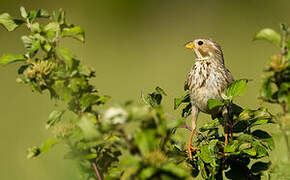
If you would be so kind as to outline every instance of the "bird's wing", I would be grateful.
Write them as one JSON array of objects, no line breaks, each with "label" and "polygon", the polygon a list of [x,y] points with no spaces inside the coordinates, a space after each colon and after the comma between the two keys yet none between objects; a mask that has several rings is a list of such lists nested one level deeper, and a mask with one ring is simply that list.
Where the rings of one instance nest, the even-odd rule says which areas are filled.
[{"label": "bird's wing", "polygon": [[230,85],[232,82],[234,82],[234,79],[231,73],[228,69],[226,69],[226,73],[227,79]]},{"label": "bird's wing", "polygon": [[186,79],[186,80],[184,84],[184,88],[185,92],[187,90],[189,90],[189,72]]}]

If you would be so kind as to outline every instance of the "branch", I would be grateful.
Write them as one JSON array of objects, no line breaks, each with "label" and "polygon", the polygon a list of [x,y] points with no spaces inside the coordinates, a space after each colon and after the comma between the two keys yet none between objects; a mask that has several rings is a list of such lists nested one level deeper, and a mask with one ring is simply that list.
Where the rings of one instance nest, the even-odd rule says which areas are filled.
[{"label": "branch", "polygon": [[91,164],[95,172],[96,176],[98,179],[99,180],[103,180],[103,179],[100,173],[96,163],[95,162],[91,162]]}]

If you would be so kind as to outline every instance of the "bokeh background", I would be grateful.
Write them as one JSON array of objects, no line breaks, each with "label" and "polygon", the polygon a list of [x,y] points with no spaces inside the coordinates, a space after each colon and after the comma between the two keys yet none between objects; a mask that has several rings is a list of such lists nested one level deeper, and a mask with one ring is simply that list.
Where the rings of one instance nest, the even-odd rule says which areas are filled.
[{"label": "bokeh background", "polygon": [[[193,53],[184,48],[184,43],[199,37],[211,37],[220,43],[224,50],[226,66],[230,69],[236,79],[247,78],[254,80],[249,83],[249,88],[245,95],[237,100],[242,105],[251,108],[255,108],[261,105],[257,98],[262,76],[262,70],[270,55],[279,51],[269,44],[262,42],[252,42],[252,38],[255,32],[265,27],[271,27],[279,31],[279,22],[289,23],[290,17],[290,1],[284,0],[241,0],[237,1],[215,0],[142,0],[46,0],[0,0],[0,13],[7,12],[18,18],[20,4],[28,9],[44,8],[51,11],[55,9],[62,8],[66,10],[68,17],[68,21],[82,26],[86,32],[86,44],[80,44],[76,41],[67,41],[63,43],[72,49],[75,55],[96,69],[96,78],[92,81],[102,93],[112,96],[111,104],[128,100],[134,100],[139,104],[141,91],[148,92],[158,85],[166,90],[168,95],[165,101],[167,111],[173,113],[173,98],[182,94],[186,75],[194,62]],[[63,159],[67,147],[59,146],[47,154],[35,160],[26,160],[26,149],[31,146],[37,145],[51,134],[44,129],[46,119],[55,104],[49,100],[48,94],[41,95],[33,93],[29,88],[15,82],[17,75],[17,63],[6,67],[0,67],[0,78],[1,82],[0,95],[0,112],[1,116],[0,135],[0,179],[27,180],[78,180],[75,162]],[[24,51],[19,36],[25,32],[24,27],[10,34],[1,27],[0,32],[0,55],[7,52],[15,53]],[[272,156],[273,160],[284,159],[286,155],[282,140],[277,135],[276,150]],[[209,116],[201,115],[199,122],[209,120]],[[271,129],[274,136],[278,131],[274,125]],[[280,109],[268,106],[274,112]],[[188,136],[187,131],[184,136]]]}]

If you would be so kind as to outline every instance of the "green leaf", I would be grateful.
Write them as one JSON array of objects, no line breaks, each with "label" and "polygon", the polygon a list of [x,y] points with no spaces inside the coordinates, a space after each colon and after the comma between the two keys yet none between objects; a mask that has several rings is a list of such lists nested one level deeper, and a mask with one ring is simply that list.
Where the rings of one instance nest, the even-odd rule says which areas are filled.
[{"label": "green leaf", "polygon": [[203,145],[200,149],[201,153],[200,156],[202,160],[206,163],[210,163],[215,160],[213,155],[212,154],[208,145]]},{"label": "green leaf", "polygon": [[179,98],[175,98],[174,101],[174,109],[177,109],[182,103],[186,103],[190,102],[190,94],[188,90],[184,92],[183,96]]},{"label": "green leaf", "polygon": [[290,83],[288,82],[283,82],[280,86],[280,88],[278,90],[278,101],[281,103],[287,103],[289,99],[290,95]]},{"label": "green leaf", "polygon": [[73,99],[73,95],[72,95],[73,93],[71,89],[67,87],[67,86],[64,80],[59,80],[55,81],[55,82],[52,87],[55,92],[56,92],[57,96],[61,97],[64,101],[68,103]]},{"label": "green leaf", "polygon": [[40,155],[49,151],[52,147],[60,142],[58,139],[54,138],[49,138],[51,139],[48,139],[38,147],[33,147],[28,149],[28,151],[27,158],[29,159],[34,158]]},{"label": "green leaf", "polygon": [[23,23],[24,22],[20,20],[16,20],[11,17],[8,13],[2,13],[4,14],[0,14],[0,24],[4,26],[7,30],[11,32],[12,31],[16,29],[17,27]]},{"label": "green leaf", "polygon": [[62,116],[64,113],[64,111],[59,111],[55,110],[51,112],[49,116],[48,120],[46,124],[46,127],[47,129],[53,126],[61,120]]},{"label": "green leaf", "polygon": [[252,147],[252,144],[250,143],[243,143],[239,146],[239,150],[242,151],[246,149],[248,149]]},{"label": "green leaf", "polygon": [[142,93],[142,97],[145,103],[150,105],[152,107],[158,107],[161,103],[163,97],[162,96],[162,95],[166,95],[165,91],[159,87],[156,87],[154,92],[149,94],[145,97],[144,96]]},{"label": "green leaf", "polygon": [[73,66],[73,59],[71,54],[69,50],[70,49],[57,47],[56,50],[56,54],[59,59],[64,61],[65,63],[69,68],[70,70]]},{"label": "green leaf", "polygon": [[22,40],[27,53],[26,52],[26,56],[31,57],[35,56],[37,52],[38,52],[41,47],[41,40],[37,38],[34,39],[33,37],[23,36],[21,38]]},{"label": "green leaf", "polygon": [[86,79],[83,77],[75,77],[77,78],[73,78],[71,79],[69,84],[68,87],[70,87],[75,93],[83,89],[86,89],[88,86]]},{"label": "green leaf", "polygon": [[267,144],[267,145],[270,149],[274,149],[275,145],[273,138],[265,131],[261,130],[258,129],[258,130],[253,131],[252,134],[254,137],[258,139]]},{"label": "green leaf", "polygon": [[250,169],[253,174],[258,174],[263,172],[264,171],[268,170],[269,166],[270,168],[271,162],[266,162],[268,163],[259,161],[257,162],[255,162],[251,167],[251,169]]},{"label": "green leaf", "polygon": [[28,148],[27,152],[28,150],[27,155],[27,159],[30,159],[36,157],[40,154],[40,150],[39,147],[31,147],[33,148]]},{"label": "green leaf", "polygon": [[30,26],[32,32],[36,33],[40,33],[41,31],[41,29],[39,23],[36,22],[36,23],[31,24],[31,28]]},{"label": "green leaf", "polygon": [[216,99],[209,99],[207,102],[207,104],[210,110],[215,109],[213,108],[219,107],[224,105],[224,103]]},{"label": "green leaf", "polygon": [[28,16],[28,15],[24,7],[21,6],[20,9],[21,15],[23,18],[27,18]]},{"label": "green leaf", "polygon": [[60,9],[56,11],[53,11],[53,13],[52,17],[54,21],[62,25],[63,24],[65,23],[65,12],[61,9]]},{"label": "green leaf", "polygon": [[251,149],[247,149],[243,150],[243,152],[251,156],[256,156],[257,152],[255,148],[249,148]]},{"label": "green leaf", "polygon": [[82,111],[84,111],[89,107],[93,105],[97,101],[99,97],[96,95],[87,94],[83,94],[80,99],[79,101]]},{"label": "green leaf", "polygon": [[98,105],[101,105],[106,103],[111,97],[106,95],[102,95],[104,96],[99,96],[96,102],[94,102]]},{"label": "green leaf", "polygon": [[275,31],[274,30],[269,28],[266,28],[261,30],[255,34],[253,40],[265,40],[277,46],[277,47],[281,47],[280,46],[281,37],[280,34]]},{"label": "green leaf", "polygon": [[[161,169],[170,173],[171,175],[171,173],[180,178],[183,178],[187,176],[187,174],[186,170],[182,167],[178,166],[178,165],[171,162],[166,164],[161,168]],[[176,179],[175,177],[174,179]]]},{"label": "green leaf", "polygon": [[47,24],[44,28],[44,32],[46,32],[46,37],[47,35],[48,39],[52,40],[54,39],[55,41],[56,33],[57,32],[59,28],[59,24],[55,22],[51,22]]},{"label": "green leaf", "polygon": [[157,86],[155,89],[155,91],[159,94],[167,96],[165,95],[167,95],[165,91],[161,88]]},{"label": "green leaf", "polygon": [[154,173],[158,170],[156,168],[152,167],[149,167],[145,168],[141,171],[139,175],[141,179],[150,179],[150,177],[154,175]]},{"label": "green leaf", "polygon": [[233,132],[238,133],[245,131],[248,126],[249,122],[246,120],[239,120],[236,122],[235,123],[233,127]]},{"label": "green leaf", "polygon": [[218,140],[216,139],[212,140],[211,140],[209,144],[209,148],[210,152],[214,154],[215,153],[217,152],[217,148]]},{"label": "green leaf", "polygon": [[144,155],[148,153],[154,149],[156,145],[155,132],[157,131],[150,129],[145,129],[141,131],[140,131],[136,134],[135,143],[137,145],[139,150],[141,151],[142,155]]},{"label": "green leaf", "polygon": [[24,61],[26,60],[24,56],[22,55],[18,55],[4,54],[0,59],[0,64],[5,65],[15,62],[20,61]]},{"label": "green leaf", "polygon": [[242,95],[245,91],[246,91],[247,87],[248,80],[246,79],[240,79],[242,80],[237,80],[232,83],[229,87],[226,92],[227,97],[228,97],[232,100],[238,96]]},{"label": "green leaf", "polygon": [[81,27],[77,26],[73,26],[69,27],[66,27],[62,29],[61,36],[64,37],[71,37],[76,39],[82,42],[84,42],[84,40],[85,36],[84,31]]},{"label": "green leaf", "polygon": [[272,94],[273,96],[272,87],[272,76],[270,76],[266,77],[263,81],[262,86],[260,90],[260,93],[261,97],[267,100],[271,100]]},{"label": "green leaf", "polygon": [[37,15],[37,17],[42,18],[46,18],[50,17],[48,11],[47,11],[43,9],[39,9]]},{"label": "green leaf", "polygon": [[45,153],[51,149],[52,147],[60,142],[58,139],[54,138],[49,138],[51,139],[47,139],[41,146],[40,144],[39,150],[40,148],[40,153]]},{"label": "green leaf", "polygon": [[191,113],[192,108],[192,104],[191,103],[187,103],[185,107],[182,109],[181,116],[184,118],[188,117]]},{"label": "green leaf", "polygon": [[36,19],[37,15],[38,12],[35,10],[31,10],[28,14],[28,18],[30,23],[34,23],[35,19]]},{"label": "green leaf", "polygon": [[239,144],[237,143],[240,143],[236,140],[233,141],[229,144],[228,145],[225,149],[224,151],[230,153],[234,153],[238,148]]},{"label": "green leaf", "polygon": [[202,132],[209,130],[215,129],[219,127],[221,125],[219,121],[219,119],[215,118],[215,119],[204,124],[200,129],[201,133]]},{"label": "green leaf", "polygon": [[95,124],[97,120],[96,119],[95,115],[94,115],[90,113],[86,113],[84,114],[83,114],[80,120],[77,124],[81,129],[83,133],[85,138],[88,139],[96,138],[100,137],[101,134],[100,133],[97,129]]}]

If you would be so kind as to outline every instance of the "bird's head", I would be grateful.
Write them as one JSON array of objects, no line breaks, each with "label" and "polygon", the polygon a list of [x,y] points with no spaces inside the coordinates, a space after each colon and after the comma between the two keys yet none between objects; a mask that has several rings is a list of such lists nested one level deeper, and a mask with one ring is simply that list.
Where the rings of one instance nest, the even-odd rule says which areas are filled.
[{"label": "bird's head", "polygon": [[189,49],[193,50],[197,58],[196,60],[202,60],[217,61],[221,63],[224,63],[223,57],[223,53],[221,48],[219,44],[216,42],[210,39],[201,38],[189,42],[185,44],[185,46],[188,50]]}]

